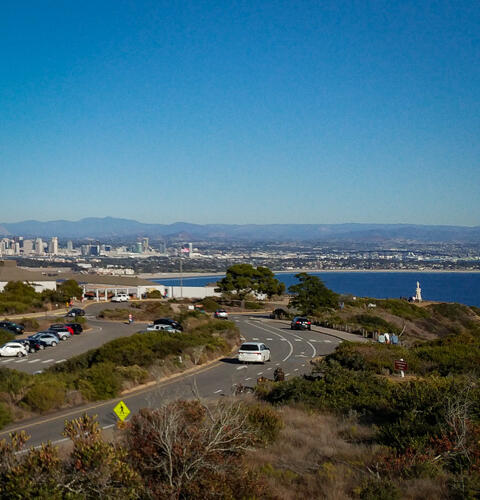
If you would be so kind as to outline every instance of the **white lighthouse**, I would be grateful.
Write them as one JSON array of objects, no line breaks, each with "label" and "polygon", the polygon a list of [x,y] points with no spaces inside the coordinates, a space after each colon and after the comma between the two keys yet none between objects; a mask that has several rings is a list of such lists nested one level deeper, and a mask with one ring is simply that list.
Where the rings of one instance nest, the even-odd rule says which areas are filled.
[{"label": "white lighthouse", "polygon": [[421,302],[422,300],[421,290],[419,281],[417,281],[416,292],[414,299],[417,302]]}]

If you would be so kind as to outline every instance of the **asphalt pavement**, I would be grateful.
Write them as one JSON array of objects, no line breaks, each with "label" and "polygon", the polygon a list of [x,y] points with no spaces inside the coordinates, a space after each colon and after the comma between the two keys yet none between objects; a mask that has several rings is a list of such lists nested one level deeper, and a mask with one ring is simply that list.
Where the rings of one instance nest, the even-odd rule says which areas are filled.
[{"label": "asphalt pavement", "polygon": [[[273,379],[273,371],[278,367],[282,367],[287,379],[310,372],[310,359],[331,353],[342,340],[316,331],[292,331],[288,325],[282,322],[250,316],[235,316],[231,318],[237,323],[243,339],[247,341],[261,341],[270,348],[272,361],[264,364],[239,364],[235,354],[189,373],[179,375],[109,401],[101,402],[74,408],[32,420],[14,424],[2,430],[0,438],[7,436],[12,430],[25,430],[31,437],[30,444],[34,446],[46,441],[60,442],[65,439],[61,436],[65,419],[73,419],[86,412],[92,415],[97,415],[102,428],[107,429],[115,426],[117,419],[112,409],[122,399],[133,414],[143,407],[156,407],[168,401],[179,398],[199,397],[209,399],[232,395],[232,388],[235,383],[254,387],[257,379],[262,376]],[[76,349],[99,345],[115,337],[132,334],[138,329],[138,325],[110,324],[104,321],[89,320],[93,327],[92,331],[63,342],[51,351],[64,348],[58,355],[66,358],[70,343],[77,343]],[[41,363],[47,366],[61,360],[49,360],[48,351],[37,353],[48,358],[48,363],[37,362],[30,365],[35,367]],[[12,368],[27,368],[29,359],[23,363],[13,364]],[[81,345],[82,338],[87,340]]]}]

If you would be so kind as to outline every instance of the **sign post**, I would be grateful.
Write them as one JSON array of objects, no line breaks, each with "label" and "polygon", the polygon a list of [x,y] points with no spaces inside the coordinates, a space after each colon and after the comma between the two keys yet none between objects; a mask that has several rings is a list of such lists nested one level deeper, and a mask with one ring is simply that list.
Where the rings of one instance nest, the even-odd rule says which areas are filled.
[{"label": "sign post", "polygon": [[400,373],[401,377],[403,378],[405,377],[405,373],[404,373],[407,369],[408,367],[407,362],[403,360],[403,358],[399,359],[401,360],[395,360],[394,363],[394,369],[401,372]]}]

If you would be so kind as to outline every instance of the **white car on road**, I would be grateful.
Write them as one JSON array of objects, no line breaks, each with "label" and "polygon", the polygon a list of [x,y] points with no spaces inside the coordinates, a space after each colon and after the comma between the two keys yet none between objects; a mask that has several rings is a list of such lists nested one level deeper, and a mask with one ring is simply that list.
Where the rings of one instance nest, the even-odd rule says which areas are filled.
[{"label": "white car on road", "polygon": [[22,344],[13,342],[8,342],[1,347],[0,348],[0,356],[15,356],[20,357],[27,356],[28,353],[26,349]]},{"label": "white car on road", "polygon": [[129,300],[129,296],[126,294],[117,294],[111,298],[111,302],[128,302]]},{"label": "white car on road", "polygon": [[266,345],[260,342],[247,342],[242,344],[239,350],[238,357],[239,362],[256,362],[263,363],[266,361],[271,361],[271,357],[270,350]]},{"label": "white car on road", "polygon": [[181,330],[177,329],[175,329],[172,325],[164,324],[152,324],[147,326],[147,331],[166,331],[172,333],[181,333]]}]

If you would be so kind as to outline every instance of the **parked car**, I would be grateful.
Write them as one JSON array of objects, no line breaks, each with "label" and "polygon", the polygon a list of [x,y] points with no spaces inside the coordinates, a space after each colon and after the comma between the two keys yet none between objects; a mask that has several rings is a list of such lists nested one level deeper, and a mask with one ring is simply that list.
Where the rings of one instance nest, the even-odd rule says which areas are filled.
[{"label": "parked car", "polygon": [[68,330],[71,335],[75,334],[73,329],[70,325],[66,324],[53,324],[47,329],[52,330]]},{"label": "parked car", "polygon": [[12,332],[16,334],[23,334],[25,329],[26,328],[22,325],[9,321],[0,321],[0,329],[4,329]]},{"label": "parked car", "polygon": [[40,332],[36,334],[29,337],[28,338],[30,339],[43,341],[47,346],[51,347],[55,347],[60,341],[58,336],[52,331],[50,332]]},{"label": "parked car", "polygon": [[72,317],[81,316],[85,316],[85,311],[82,309],[78,308],[74,308],[67,312],[66,317]]},{"label": "parked car", "polygon": [[46,345],[47,346],[44,342],[40,340],[32,339],[26,338],[28,339],[21,339],[13,341],[11,342],[15,342],[23,345],[29,353],[34,352],[45,349]]},{"label": "parked car", "polygon": [[79,334],[83,332],[83,328],[81,324],[77,323],[66,323],[65,326],[72,328],[73,334]]},{"label": "parked car", "polygon": [[0,348],[0,356],[15,356],[20,357],[27,356],[28,353],[26,347],[20,343],[11,341],[13,342],[8,342],[1,347]]},{"label": "parked car", "polygon": [[311,330],[311,321],[307,319],[309,318],[303,317],[298,317],[300,316],[293,318],[292,322],[291,323],[291,329],[300,330]]},{"label": "parked car", "polygon": [[238,354],[238,358],[239,362],[258,362],[263,363],[266,361],[271,361],[271,357],[270,350],[266,345],[260,342],[246,342],[241,345]]},{"label": "parked car", "polygon": [[116,294],[118,295],[114,295],[111,299],[111,302],[128,302],[129,300],[129,296],[126,294]]},{"label": "parked car", "polygon": [[214,318],[221,319],[228,319],[228,312],[223,309],[219,309],[214,312]]},{"label": "parked car", "polygon": [[167,324],[160,324],[154,325],[156,324],[152,324],[147,326],[147,331],[166,331],[172,333],[179,333],[182,331],[179,329],[175,328],[171,325]]},{"label": "parked car", "polygon": [[165,325],[169,325],[178,330],[183,331],[183,329],[182,325],[178,322],[172,319],[168,318],[159,318],[161,319],[154,320],[153,324],[156,325],[162,324]]},{"label": "parked car", "polygon": [[48,332],[56,334],[61,341],[69,339],[72,335],[71,331],[68,329],[64,327],[65,328],[54,328],[56,329],[49,328],[49,329],[45,331]]}]

